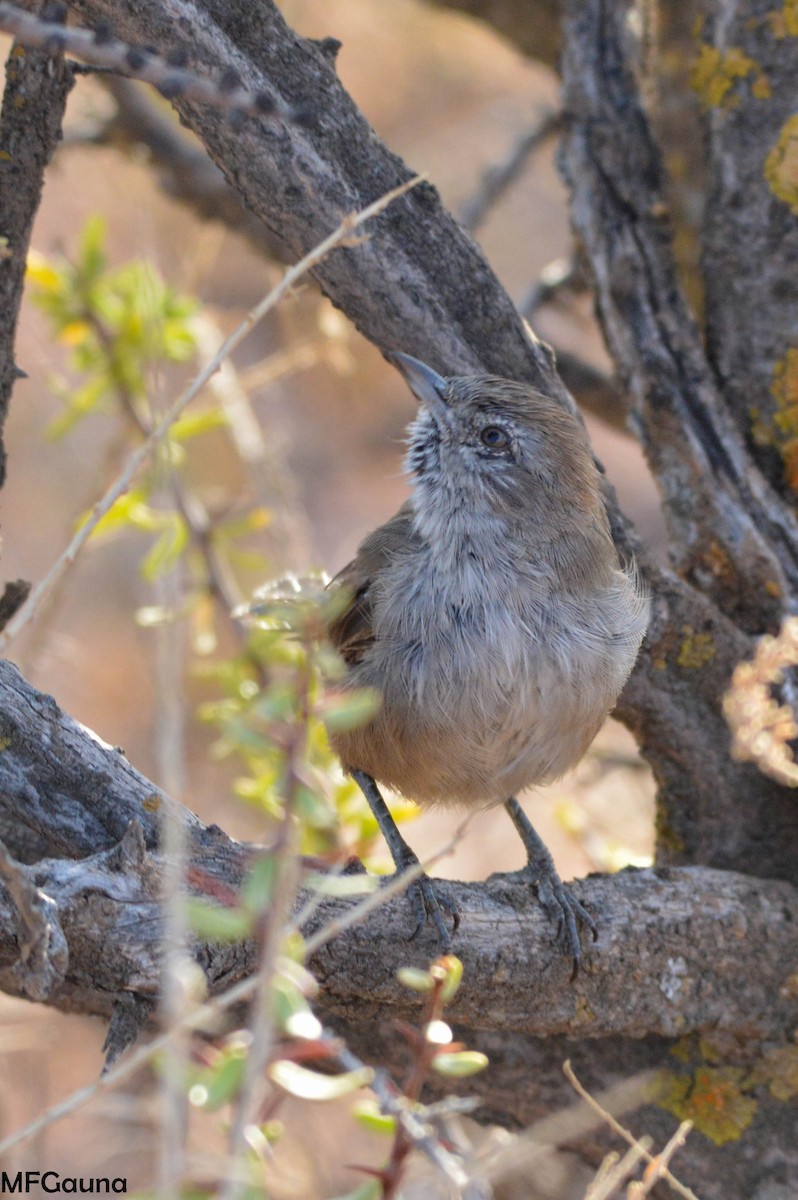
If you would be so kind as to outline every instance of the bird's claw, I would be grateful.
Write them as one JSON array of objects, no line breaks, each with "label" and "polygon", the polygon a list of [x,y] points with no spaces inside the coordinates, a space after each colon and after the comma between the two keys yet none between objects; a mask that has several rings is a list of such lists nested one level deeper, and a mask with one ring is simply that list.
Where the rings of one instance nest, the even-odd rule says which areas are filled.
[{"label": "bird's claw", "polygon": [[[452,951],[452,935],[459,929],[460,919],[459,910],[435,885],[426,875],[422,875],[408,885],[406,895],[414,911],[415,925],[407,941],[413,941],[428,923],[434,925],[443,953],[449,955]],[[446,916],[451,918],[451,933],[447,925]]]},{"label": "bird's claw", "polygon": [[572,960],[571,982],[577,978],[582,960],[582,950],[579,932],[579,924],[588,929],[594,942],[598,939],[598,927],[593,917],[562,881],[553,866],[549,867],[547,863],[531,862],[519,870],[491,875],[491,880],[523,883],[534,887],[541,905],[546,915],[556,926],[554,940],[561,952]]},{"label": "bird's claw", "polygon": [[582,951],[578,925],[588,928],[594,942],[598,939],[598,927],[593,917],[560,879],[556,872],[543,872],[535,880],[531,880],[536,888],[541,905],[549,918],[556,923],[555,940],[563,954],[571,958],[573,964],[571,978],[572,982],[577,978],[582,960]]}]

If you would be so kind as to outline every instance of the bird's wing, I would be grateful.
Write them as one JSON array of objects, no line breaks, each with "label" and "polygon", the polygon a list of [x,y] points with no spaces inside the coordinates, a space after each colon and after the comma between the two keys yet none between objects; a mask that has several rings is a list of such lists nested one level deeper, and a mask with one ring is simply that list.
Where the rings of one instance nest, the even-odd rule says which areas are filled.
[{"label": "bird's wing", "polygon": [[334,577],[329,586],[334,589],[340,587],[349,600],[344,610],[330,623],[328,631],[331,641],[347,663],[357,664],[374,640],[372,599],[374,580],[399,554],[420,541],[413,526],[411,505],[408,501],[393,518],[367,536],[358,549],[355,558]]}]

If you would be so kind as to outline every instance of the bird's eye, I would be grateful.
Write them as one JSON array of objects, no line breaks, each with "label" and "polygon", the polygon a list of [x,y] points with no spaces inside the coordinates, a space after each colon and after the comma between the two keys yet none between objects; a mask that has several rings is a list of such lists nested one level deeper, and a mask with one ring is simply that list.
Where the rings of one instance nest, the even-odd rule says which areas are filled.
[{"label": "bird's eye", "polygon": [[480,435],[480,439],[483,445],[492,450],[498,450],[507,448],[511,442],[508,434],[505,429],[500,426],[494,425],[488,425],[481,430]]}]

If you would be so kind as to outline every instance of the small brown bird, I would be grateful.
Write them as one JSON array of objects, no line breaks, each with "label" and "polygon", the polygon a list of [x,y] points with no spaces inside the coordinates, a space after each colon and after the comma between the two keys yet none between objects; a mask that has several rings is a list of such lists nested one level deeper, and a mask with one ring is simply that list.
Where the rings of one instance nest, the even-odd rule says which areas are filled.
[{"label": "small brown bird", "polygon": [[[388,842],[398,873],[419,862],[398,831],[377,786],[377,780],[421,804],[451,804],[485,807],[503,802],[525,844],[529,863],[520,873],[536,890],[577,970],[581,953],[577,920],[597,935],[594,920],[562,884],[547,849],[515,799],[518,790],[557,779],[581,758],[616,700],[632,668],[647,625],[648,605],[632,568],[620,566],[601,495],[600,480],[582,424],[553,399],[524,384],[489,376],[444,378],[418,360],[398,352],[388,357],[402,372],[421,407],[410,429],[406,467],[412,482],[412,497],[391,520],[371,533],[332,584],[345,589],[351,601],[330,627],[330,637],[349,667],[344,685],[379,689],[383,704],[366,725],[330,736],[346,770],[359,784]],[[452,942],[442,909],[458,924],[458,916],[425,875],[408,890],[418,918],[414,934],[431,918],[447,952]]]}]

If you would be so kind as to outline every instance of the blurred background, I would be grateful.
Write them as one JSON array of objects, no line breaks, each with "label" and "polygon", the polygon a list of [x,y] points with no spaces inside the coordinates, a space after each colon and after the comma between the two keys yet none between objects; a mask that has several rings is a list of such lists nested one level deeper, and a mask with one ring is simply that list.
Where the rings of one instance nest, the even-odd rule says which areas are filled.
[{"label": "blurred background", "polygon": [[[239,486],[258,492],[275,513],[267,538],[275,575],[319,567],[333,573],[348,561],[363,535],[394,512],[408,492],[401,468],[403,433],[416,405],[400,378],[308,281],[256,330],[234,358],[237,377],[229,385],[245,389],[262,432],[261,468]],[[456,215],[480,192],[485,171],[507,159],[519,141],[558,103],[556,79],[474,21],[409,0],[283,0],[285,18],[303,35],[339,38],[338,74],[383,140],[415,170],[429,176]],[[32,244],[39,253],[72,256],[88,216],[103,214],[111,263],[145,257],[174,288],[197,295],[204,306],[208,342],[231,329],[278,278],[281,268],[258,253],[249,240],[215,220],[202,221],[164,191],[164,172],[143,144],[115,147],[107,130],[116,102],[98,80],[82,79],[71,98],[65,138],[48,178]],[[31,681],[110,744],[121,746],[138,769],[156,778],[155,634],[134,622],[134,612],[156,601],[139,569],[147,538],[128,534],[89,544],[48,609],[14,646],[12,656]],[[68,375],[65,355],[38,309],[24,305],[16,360],[29,376],[16,386],[7,433],[10,472],[2,497],[3,576],[37,581],[64,547],[78,520],[114,477],[128,438],[115,417],[95,414],[57,441],[45,432],[63,408],[50,387],[52,374]],[[573,775],[525,800],[564,878],[648,860],[653,842],[653,785],[625,731],[611,721]],[[104,1030],[99,1023],[0,998],[0,1126],[5,1133],[99,1073]],[[553,262],[573,256],[565,193],[555,167],[555,141],[549,139],[533,156],[475,234],[511,295],[520,303]],[[113,1096],[60,1123],[2,1167],[127,1176],[130,1189],[151,1181],[154,1110],[145,1080],[127,1096]],[[328,1197],[355,1187],[359,1178],[346,1164],[381,1160],[383,1142],[362,1132],[344,1146],[328,1106],[314,1113],[307,1106],[298,1138],[289,1120],[273,1183],[274,1196]],[[263,837],[263,819],[231,796],[232,767],[209,759],[207,727],[189,727],[185,804],[238,837]],[[655,491],[640,453],[627,434],[589,417],[592,441],[644,541],[659,551],[663,538]],[[522,865],[523,851],[503,811],[482,814],[438,872],[451,878],[476,879]],[[565,292],[537,308],[533,320],[538,335],[602,373],[611,373],[587,295]],[[212,510],[217,496],[236,488],[240,464],[211,440],[197,485]],[[444,843],[459,814],[432,812],[405,825],[405,835],[423,857]],[[164,402],[175,395],[185,375],[172,371],[153,381]],[[203,698],[203,683],[189,679],[189,708]]]}]

